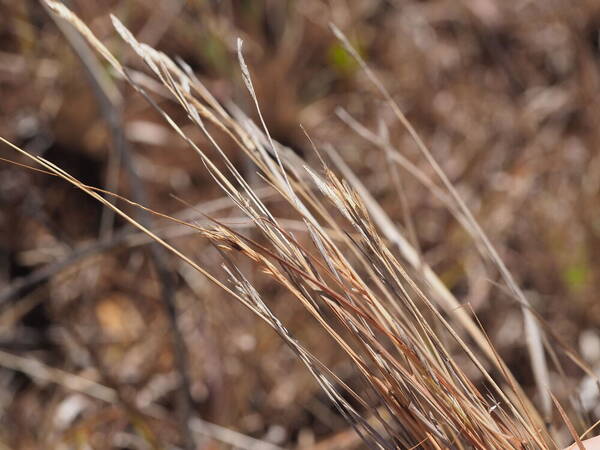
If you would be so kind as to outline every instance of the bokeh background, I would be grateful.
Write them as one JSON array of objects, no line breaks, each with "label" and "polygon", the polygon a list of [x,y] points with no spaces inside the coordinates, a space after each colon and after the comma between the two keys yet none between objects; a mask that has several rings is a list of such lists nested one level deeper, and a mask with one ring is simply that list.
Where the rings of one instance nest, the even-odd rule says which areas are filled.
[{"label": "bokeh background", "polygon": [[[475,214],[547,326],[553,347],[574,349],[595,371],[600,371],[600,20],[600,3],[595,1],[393,0],[165,0],[73,1],[67,3],[112,51],[132,69],[143,72],[145,67],[114,31],[108,15],[115,14],[143,41],[170,55],[182,58],[225,106],[232,101],[253,117],[253,108],[242,81],[236,55],[236,38],[241,37],[265,120],[273,137],[312,163],[318,160],[300,124],[317,144],[332,143],[399,225],[404,226],[401,206],[385,154],[339,119],[340,107],[373,132],[386,131],[390,141],[407,159],[433,178],[432,171],[361,70],[328,28],[331,21],[341,28],[391,92]],[[8,448],[152,448],[153,442],[180,444],[175,416],[179,380],[168,314],[161,299],[161,286],[143,239],[91,199],[56,178],[2,161],[0,170],[0,440]],[[181,330],[186,350],[193,414],[211,423],[281,446],[361,447],[342,418],[336,413],[309,374],[271,329],[179,261],[164,255],[164,263],[173,276]],[[39,2],[0,0],[0,135],[57,164],[85,183],[131,197],[134,183],[117,161],[112,134],[81,60]],[[507,294],[493,268],[481,259],[473,243],[441,202],[407,172],[400,173],[422,254],[456,296],[475,311],[497,349],[536,402],[519,307]],[[119,80],[114,80],[123,99],[120,126],[131,148],[132,166],[142,184],[147,206],[174,215],[193,204],[217,217],[236,219],[239,215],[211,180],[197,156],[178,138],[141,96]],[[327,364],[343,375],[347,363],[320,330],[280,287],[256,273],[255,282],[278,316]],[[553,391],[584,421],[600,419],[598,387],[559,351],[563,371],[552,369]],[[155,418],[137,418],[126,406],[89,396],[90,386],[74,386],[70,376],[81,376],[118,390],[122,396],[157,411]],[[217,269],[221,261],[216,250],[195,236],[178,236],[170,240],[208,269]],[[252,166],[232,147],[229,155],[258,189],[262,185]],[[204,428],[198,441],[201,448],[227,448],[214,437],[216,430]],[[185,115],[168,99],[160,99],[161,106],[185,123]],[[0,157],[22,162],[8,147],[1,145]],[[185,129],[196,142],[209,147],[199,132],[191,127]],[[156,230],[166,223],[153,217]]]}]

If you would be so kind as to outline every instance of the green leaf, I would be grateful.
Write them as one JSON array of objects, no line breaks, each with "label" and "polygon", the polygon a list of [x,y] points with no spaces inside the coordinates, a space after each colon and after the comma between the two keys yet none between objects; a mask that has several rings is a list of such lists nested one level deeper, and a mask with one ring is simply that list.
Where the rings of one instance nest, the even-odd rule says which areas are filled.
[{"label": "green leaf", "polygon": [[563,276],[565,281],[570,289],[574,291],[580,291],[586,283],[588,278],[589,272],[589,268],[585,262],[579,262],[574,264],[569,265],[564,271]]},{"label": "green leaf", "polygon": [[337,71],[341,74],[345,76],[353,74],[358,68],[358,64],[354,58],[348,53],[341,43],[337,42],[330,46],[328,53],[328,60],[330,65]]}]

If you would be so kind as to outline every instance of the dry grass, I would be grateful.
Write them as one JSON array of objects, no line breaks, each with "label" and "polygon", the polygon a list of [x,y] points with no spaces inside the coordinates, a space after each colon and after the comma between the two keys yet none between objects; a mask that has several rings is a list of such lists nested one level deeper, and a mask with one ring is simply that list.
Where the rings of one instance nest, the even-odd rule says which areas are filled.
[{"label": "dry grass", "polygon": [[[415,219],[411,216],[402,177],[395,171],[395,194],[404,199],[403,216],[406,227],[399,227],[330,144],[311,144],[319,164],[314,167],[270,135],[268,120],[260,111],[263,103],[244,58],[241,39],[236,42],[241,74],[257,119],[256,124],[231,102],[224,107],[188,66],[139,41],[113,16],[114,28],[145,65],[154,81],[126,67],[92,32],[87,25],[60,3],[47,1],[53,12],[75,28],[112,69],[148,102],[182,141],[197,155],[213,185],[218,187],[243,216],[234,220],[215,217],[198,207],[199,221],[178,218],[86,184],[47,159],[8,143],[12,148],[97,201],[197,272],[185,279],[203,276],[262,319],[308,370],[329,401],[370,448],[558,448],[566,430],[577,432],[560,403],[553,396],[565,426],[552,419],[551,391],[559,384],[550,378],[546,355],[555,363],[554,372],[565,375],[554,349],[557,336],[547,331],[500,256],[459,193],[386,88],[338,28],[333,30],[420,151],[428,165],[418,167],[392,146],[390,125],[382,125],[376,135],[342,109],[339,116],[358,134],[383,151],[389,164],[408,171],[442,202],[472,238],[483,259],[498,272],[508,294],[521,310],[538,398],[530,401],[531,389],[523,389],[479,323],[470,303],[461,303],[429,265],[418,243]],[[139,208],[210,242],[219,253],[222,267],[213,269],[173,243],[164,228],[154,228],[135,217]],[[151,423],[165,419],[151,403],[143,405],[113,387],[109,401],[122,406],[136,433],[150,445],[160,446],[165,437],[153,435]],[[282,319],[281,309],[260,287],[275,286],[285,308],[301,311],[307,328],[320,334],[316,345],[308,336],[298,337]],[[39,376],[74,389],[68,375],[47,369]],[[330,365],[319,358],[319,346],[335,350],[337,362]],[[593,371],[564,344],[565,355],[593,376]],[[210,423],[204,431],[212,438],[234,445],[231,435],[221,438]],[[241,153],[253,166],[243,174],[237,159]],[[185,112],[183,119],[164,99],[171,98]],[[258,194],[258,183],[270,191],[271,199]],[[83,392],[107,388],[93,385],[74,388]],[[11,366],[30,374],[17,359]],[[331,160],[341,177],[326,163]],[[197,292],[209,292],[202,283]]]}]

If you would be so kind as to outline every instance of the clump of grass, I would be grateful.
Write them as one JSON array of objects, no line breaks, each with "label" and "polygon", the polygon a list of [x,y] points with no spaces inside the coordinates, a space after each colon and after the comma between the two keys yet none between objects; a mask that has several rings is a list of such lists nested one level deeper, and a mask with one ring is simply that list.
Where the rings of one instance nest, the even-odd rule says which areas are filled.
[{"label": "clump of grass", "polygon": [[[526,397],[477,324],[442,284],[429,267],[414,254],[414,250],[341,161],[336,164],[346,176],[342,180],[321,157],[321,168],[310,168],[292,151],[273,140],[262,117],[249,70],[243,58],[242,43],[238,40],[238,55],[244,81],[261,121],[258,127],[233,105],[224,109],[186,65],[140,42],[113,16],[115,29],[144,62],[213,147],[211,152],[200,147],[166,111],[153,100],[151,89],[138,83],[131,74],[72,12],[61,4],[47,0],[47,4],[58,15],[75,27],[122,78],[146,98],[178,135],[195,151],[214,181],[234,203],[252,225],[252,237],[214,219],[210,227],[166,217],[201,234],[219,249],[223,257],[222,274],[213,274],[98,193],[47,160],[16,149],[114,211],[205,276],[267,323],[302,361],[334,405],[367,444],[377,448],[463,448],[556,448],[540,417],[547,417],[547,403],[540,414]],[[353,369],[363,381],[360,389],[350,386],[292,335],[239,267],[242,260],[251,261],[286,290],[301,304],[352,363]],[[253,189],[227,155],[211,130],[223,132],[255,165],[262,179],[286,201],[290,212],[302,226],[301,232],[288,230]],[[528,305],[487,239],[440,170],[456,213],[476,235],[499,268],[511,290],[528,313]],[[488,391],[474,385],[456,361],[452,347],[463,353],[481,373]],[[487,358],[499,369],[501,381],[490,377],[478,355],[462,337],[464,331],[468,331]],[[373,79],[406,127],[415,132],[377,80]],[[538,346],[536,366],[541,378],[546,379],[542,350]],[[427,158],[431,157],[423,143],[414,135]],[[538,332],[534,321],[529,320],[532,333]],[[326,149],[335,163],[336,152]]]}]

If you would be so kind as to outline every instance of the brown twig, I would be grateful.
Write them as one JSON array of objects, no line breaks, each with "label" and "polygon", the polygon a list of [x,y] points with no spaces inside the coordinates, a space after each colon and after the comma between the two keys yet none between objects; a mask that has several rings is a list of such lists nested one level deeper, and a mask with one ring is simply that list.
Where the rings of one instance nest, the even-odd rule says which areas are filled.
[{"label": "brown twig", "polygon": [[[70,24],[54,14],[50,14],[63,33],[84,67],[102,114],[110,130],[116,155],[109,169],[110,178],[114,176],[118,166],[117,161],[121,161],[128,175],[131,187],[131,194],[134,201],[141,204],[147,204],[145,190],[134,167],[129,146],[125,136],[121,111],[121,96],[117,88],[108,77],[82,37]],[[191,399],[185,343],[178,324],[178,315],[175,297],[176,279],[165,263],[168,259],[166,252],[160,245],[154,243],[149,246],[149,255],[157,274],[161,287],[161,297],[170,322],[175,362],[181,381],[177,396],[178,414],[182,436],[184,440],[186,449],[191,450],[195,447],[194,438],[189,425],[191,414]],[[110,214],[104,216],[102,236],[106,233],[106,229],[113,220],[114,212],[109,207]],[[149,223],[149,218],[146,212],[137,210],[138,221],[146,227]],[[47,8],[46,3],[42,0],[42,5]]]}]

